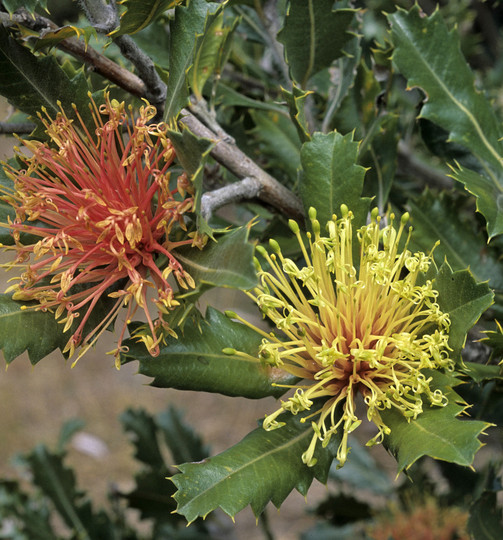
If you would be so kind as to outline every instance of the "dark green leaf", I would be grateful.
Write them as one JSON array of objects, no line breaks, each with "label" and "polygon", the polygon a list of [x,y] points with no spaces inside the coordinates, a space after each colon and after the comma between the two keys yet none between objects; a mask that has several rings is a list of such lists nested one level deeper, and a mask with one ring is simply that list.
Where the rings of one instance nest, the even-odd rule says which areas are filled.
[{"label": "dark green leaf", "polygon": [[136,451],[135,458],[144,463],[150,467],[159,469],[164,467],[164,461],[157,440],[157,426],[154,419],[145,410],[128,408],[120,417],[121,422],[125,431],[131,433]]},{"label": "dark green leaf", "polygon": [[[278,397],[284,393],[285,389],[272,386],[273,382],[288,384],[292,379],[288,377],[283,378],[262,365],[258,360],[258,349],[262,339],[260,335],[242,324],[231,321],[221,313],[209,306],[205,319],[201,323],[201,328],[194,326],[186,327],[184,333],[177,339],[168,336],[159,356],[153,359],[141,344],[135,344],[131,339],[127,344],[130,350],[122,356],[124,362],[139,361],[139,373],[154,378],[151,384],[157,387],[168,387],[186,390],[193,390],[215,392],[227,395],[254,398],[260,398],[271,395]],[[226,348],[234,349],[248,354],[251,358],[233,354],[225,354],[221,351]]]},{"label": "dark green leaf", "polygon": [[195,198],[194,209],[196,214],[198,231],[202,234],[206,234],[213,239],[213,231],[201,214],[201,200],[203,193],[203,184],[204,166],[209,156],[214,143],[207,139],[195,136],[186,126],[181,133],[174,130],[168,130],[169,136],[175,148],[177,154],[177,158],[185,171],[189,174],[195,190]]},{"label": "dark green leaf", "polygon": [[467,374],[474,382],[478,383],[489,380],[498,379],[503,379],[503,373],[502,366],[498,365],[487,365],[470,362],[464,362],[463,373]]},{"label": "dark green leaf", "polygon": [[248,109],[261,109],[281,114],[285,116],[288,114],[284,106],[275,103],[256,100],[246,96],[240,93],[223,83],[219,83],[216,92],[216,102],[224,107],[228,107],[232,106],[237,107],[244,107]]},{"label": "dark green leaf", "polygon": [[[58,348],[63,350],[70,337],[79,324],[77,319],[70,330],[63,334],[63,325],[58,323],[54,316],[54,313],[35,310],[33,304],[28,305],[24,303],[12,300],[11,295],[0,294],[0,348],[3,352],[6,363],[10,363],[25,351],[27,351],[31,363],[35,364],[50,353]],[[111,299],[107,298],[95,306],[84,329],[84,335],[100,323],[110,308]]]},{"label": "dark green leaf", "polygon": [[484,281],[489,280],[489,284],[496,289],[503,289],[503,270],[498,253],[489,246],[485,245],[485,238],[481,233],[477,233],[471,222],[462,220],[459,210],[459,202],[452,196],[446,193],[436,194],[426,191],[417,199],[408,202],[411,212],[414,231],[412,246],[427,253],[438,239],[441,244],[435,249],[434,254],[437,264],[441,264],[446,257],[450,265],[455,270],[461,270],[469,267],[477,281]]},{"label": "dark green leaf", "polygon": [[5,9],[12,15],[17,9],[23,8],[27,10],[30,14],[34,13],[37,6],[40,6],[47,11],[47,0],[2,0],[2,4]]},{"label": "dark green leaf", "polygon": [[348,31],[356,10],[346,9],[332,9],[334,4],[333,0],[290,0],[283,29],[278,33],[278,39],[285,47],[285,56],[291,72],[292,79],[305,88],[311,76],[330,65],[332,61],[342,55],[342,49],[352,36]]},{"label": "dark green leaf", "polygon": [[201,437],[184,421],[181,412],[173,406],[156,416],[156,422],[172,454],[174,463],[182,463],[190,461],[200,461],[209,455],[209,448],[203,444]]},{"label": "dark green leaf", "polygon": [[54,540],[56,536],[50,522],[50,512],[46,503],[42,499],[32,500],[22,491],[18,483],[14,481],[4,480],[0,480],[0,523],[11,522],[13,530],[11,532],[13,540]]},{"label": "dark green leaf", "polygon": [[469,270],[465,270],[453,272],[446,262],[441,267],[434,281],[434,287],[439,293],[437,301],[442,311],[449,314],[451,323],[449,333],[449,345],[452,349],[451,358],[458,362],[461,351],[465,344],[467,332],[477,321],[485,310],[492,304],[494,295],[487,283],[477,283]]},{"label": "dark green leaf", "polygon": [[186,75],[193,60],[196,36],[204,31],[206,18],[217,11],[222,6],[203,0],[190,0],[187,6],[176,5],[174,19],[170,24],[170,69],[167,87],[167,97],[164,118],[167,123],[171,123],[178,115],[181,109],[186,105],[188,98]]},{"label": "dark green leaf", "polygon": [[449,32],[438,9],[429,17],[424,17],[417,5],[408,12],[400,9],[389,17],[392,27],[392,39],[395,46],[393,60],[402,74],[408,79],[409,86],[420,86],[426,93],[428,98],[421,111],[421,117],[426,118],[448,131],[450,141],[460,144],[469,149],[479,160],[484,171],[483,176],[466,175],[458,179],[466,184],[467,189],[477,197],[478,210],[486,217],[490,237],[503,232],[503,221],[500,208],[503,197],[503,145],[502,141],[503,131],[501,124],[484,95],[475,89],[474,76],[461,53],[457,28]]},{"label": "dark green leaf", "polygon": [[249,227],[241,227],[218,237],[216,242],[211,242],[202,250],[192,247],[186,247],[176,250],[176,257],[193,278],[197,284],[201,284],[222,287],[235,288],[247,290],[255,286],[257,282],[256,272],[253,263],[253,247],[248,241]]},{"label": "dark green leaf", "polygon": [[86,123],[90,117],[88,94],[88,85],[82,72],[70,80],[53,56],[36,56],[9,36],[7,30],[0,26],[0,71],[3,75],[0,79],[0,93],[19,109],[35,117],[42,107],[46,108],[49,114],[53,116],[60,111],[58,101],[70,117],[73,115],[72,103],[76,104],[81,115]]},{"label": "dark green leaf", "polygon": [[292,93],[285,89],[281,89],[288,106],[291,118],[297,130],[301,142],[309,141],[311,137],[305,114],[305,101],[307,97],[311,92],[306,92],[294,85],[293,86]]},{"label": "dark green leaf", "polygon": [[358,143],[353,141],[351,133],[344,136],[336,132],[327,134],[314,133],[311,141],[304,143],[301,149],[301,163],[303,171],[299,191],[306,213],[311,206],[315,207],[318,213],[318,220],[323,224],[330,220],[333,214],[340,215],[340,205],[345,203],[355,216],[355,227],[359,227],[365,223],[370,200],[361,198],[365,169],[357,164],[358,152]]},{"label": "dark green leaf", "polygon": [[251,132],[259,142],[260,154],[269,159],[268,167],[277,167],[282,171],[286,172],[291,183],[293,184],[297,176],[297,170],[300,164],[300,141],[296,130],[291,120],[287,117],[276,112],[249,111],[256,125],[256,126]]},{"label": "dark green leaf", "polygon": [[467,529],[471,536],[475,540],[500,540],[503,536],[503,527],[501,510],[498,506],[497,501],[497,493],[493,491],[484,491],[480,497],[471,506]]},{"label": "dark green leaf", "polygon": [[90,503],[76,487],[75,476],[72,470],[65,467],[63,463],[63,455],[50,453],[45,446],[39,445],[29,454],[23,457],[25,461],[29,466],[33,477],[33,481],[53,503],[59,514],[69,528],[75,533],[76,537],[88,540],[95,538],[100,538],[104,540],[112,540],[114,536],[112,524],[105,514],[101,513],[94,514]]},{"label": "dark green leaf", "polygon": [[479,435],[490,425],[485,422],[472,420],[461,420],[456,418],[465,411],[466,405],[451,387],[459,383],[453,376],[428,371],[427,377],[433,377],[430,387],[441,389],[448,399],[448,404],[443,407],[433,406],[423,403],[423,412],[414,420],[408,421],[401,412],[395,409],[382,411],[381,416],[384,423],[390,428],[391,432],[385,439],[384,444],[397,459],[399,472],[410,467],[415,461],[423,456],[427,456],[464,466],[471,466],[475,455],[482,445],[478,439]]},{"label": "dark green leaf", "polygon": [[181,473],[173,476],[172,480],[178,489],[174,499],[178,502],[177,512],[185,516],[189,523],[200,517],[204,517],[218,507],[232,517],[249,503],[256,517],[262,512],[270,500],[278,509],[290,492],[295,488],[302,494],[306,494],[314,477],[323,483],[327,481],[328,471],[340,441],[340,437],[333,437],[325,449],[318,444],[314,456],[319,460],[314,467],[309,468],[301,461],[301,456],[308,446],[314,431],[309,422],[301,423],[299,417],[285,415],[281,416],[286,425],[269,433],[260,427],[250,433],[236,445],[220,454],[198,463],[189,463],[178,466]]},{"label": "dark green leaf", "polygon": [[181,2],[181,0],[123,0],[122,5],[127,9],[121,16],[119,28],[112,33],[113,38],[125,34],[133,34],[145,28],[153,22],[166,10],[172,8]]}]

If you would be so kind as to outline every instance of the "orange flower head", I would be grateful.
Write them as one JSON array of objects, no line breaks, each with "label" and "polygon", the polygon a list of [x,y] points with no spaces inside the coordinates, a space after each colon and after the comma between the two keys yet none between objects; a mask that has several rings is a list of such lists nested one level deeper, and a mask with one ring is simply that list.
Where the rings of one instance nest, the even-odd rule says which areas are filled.
[{"label": "orange flower head", "polygon": [[[2,199],[15,208],[16,218],[3,226],[12,230],[15,246],[3,248],[16,250],[17,258],[8,267],[23,268],[23,273],[8,290],[15,300],[38,302],[33,309],[53,311],[65,328],[73,332],[64,350],[72,356],[78,347],[79,359],[116,317],[122,306],[127,306],[125,321],[114,352],[117,364],[127,326],[139,307],[144,311],[147,323],[136,334],[153,356],[157,355],[165,331],[174,334],[162,317],[178,304],[168,278],[172,273],[181,288],[195,287],[192,278],[183,268],[172,251],[176,247],[194,242],[191,238],[173,240],[175,224],[186,231],[184,214],[192,210],[192,187],[184,172],[178,177],[176,189],[171,189],[169,168],[176,156],[164,124],[148,124],[157,111],[146,102],[135,119],[132,109],[106,96],[105,103],[98,107],[92,99],[90,106],[95,125],[94,133],[89,132],[75,107],[76,121],[69,118],[62,109],[53,120],[45,110],[39,116],[50,139],[45,143],[32,140],[21,141],[32,155],[17,154],[26,167],[19,171],[5,164],[5,170],[14,183],[12,189],[4,189]],[[84,329],[97,302],[106,297],[112,298],[110,312],[84,337]],[[148,306],[147,292],[150,288],[158,317],[154,320]],[[36,243],[25,246],[21,232],[40,238]],[[163,270],[158,267],[159,258],[166,262]]]},{"label": "orange flower head", "polygon": [[409,217],[406,213],[402,218],[398,230],[393,227],[393,215],[389,226],[381,227],[381,218],[373,210],[371,223],[354,232],[351,212],[343,205],[341,218],[334,217],[327,225],[327,235],[323,236],[314,208],[309,211],[313,233],[308,233],[308,247],[296,223],[291,221],[290,226],[298,240],[305,264],[302,268],[284,255],[278,243],[271,239],[272,254],[260,246],[256,249],[266,260],[270,269],[265,271],[257,260],[260,285],[249,295],[280,333],[266,333],[237,317],[264,336],[258,357],[265,364],[298,377],[294,395],[281,402],[281,407],[264,419],[263,427],[268,431],[284,425],[277,418],[286,411],[295,414],[311,411],[301,421],[311,421],[314,436],[302,459],[308,466],[315,465],[314,450],[319,441],[325,447],[336,433],[342,438],[336,455],[341,467],[348,454],[348,435],[362,423],[356,412],[356,396],[361,395],[366,408],[367,418],[377,426],[378,433],[368,444],[380,442],[390,431],[381,418],[381,411],[393,408],[399,410],[409,421],[421,414],[425,401],[435,406],[446,406],[447,398],[441,391],[430,387],[431,378],[424,374],[425,369],[454,369],[454,363],[449,357],[448,334],[450,323],[448,315],[442,312],[437,302],[438,293],[425,275],[432,262],[432,254],[412,253],[407,249],[409,238],[401,251],[400,244]]}]

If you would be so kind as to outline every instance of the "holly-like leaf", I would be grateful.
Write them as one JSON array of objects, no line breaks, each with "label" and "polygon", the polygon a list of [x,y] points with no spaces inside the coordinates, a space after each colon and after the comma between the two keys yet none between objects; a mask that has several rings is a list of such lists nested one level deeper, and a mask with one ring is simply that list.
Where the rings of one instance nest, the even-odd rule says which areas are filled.
[{"label": "holly-like leaf", "polygon": [[64,40],[75,36],[78,38],[83,37],[86,45],[87,46],[92,35],[96,38],[97,34],[96,30],[93,26],[89,26],[82,28],[70,25],[66,25],[56,29],[56,30],[45,33],[35,42],[34,50],[37,51],[46,47],[54,47]]},{"label": "holly-like leaf", "polygon": [[247,290],[255,286],[257,282],[256,272],[253,263],[253,247],[248,241],[249,227],[239,227],[228,233],[224,234],[201,250],[191,247],[186,247],[176,250],[176,258],[189,273],[197,284],[201,284],[220,287],[236,288]]},{"label": "holly-like leaf", "polygon": [[175,15],[170,24],[170,68],[167,89],[167,95],[164,118],[167,123],[171,123],[178,115],[181,109],[186,105],[188,98],[188,93],[186,77],[193,60],[196,41],[196,36],[203,33],[206,19],[222,7],[217,4],[200,0],[190,0],[187,6],[176,5]]},{"label": "holly-like leaf", "polygon": [[[135,360],[139,361],[139,373],[153,378],[151,385],[157,387],[213,392],[234,396],[241,396],[255,399],[272,395],[278,397],[284,393],[285,389],[272,386],[273,382],[287,384],[292,381],[291,377],[265,367],[258,361],[258,350],[262,339],[260,335],[242,324],[234,322],[213,308],[209,307],[205,319],[200,323],[200,327],[186,325],[184,333],[177,338],[168,336],[159,356],[155,358],[149,355],[144,346],[136,343],[131,339],[126,343],[130,350],[121,355],[124,363]],[[232,353],[232,349],[245,353],[250,357]],[[228,354],[223,353],[224,348]]]},{"label": "holly-like leaf", "polygon": [[174,497],[178,504],[177,512],[185,516],[189,523],[200,517],[206,517],[209,512],[220,508],[231,517],[249,504],[257,517],[262,512],[269,501],[279,508],[290,492],[295,488],[302,494],[306,495],[314,477],[324,484],[327,480],[329,468],[340,442],[340,437],[334,436],[326,448],[318,444],[314,454],[318,461],[314,467],[308,467],[301,461],[301,456],[307,448],[313,433],[310,422],[301,423],[299,417],[283,414],[282,419],[286,424],[280,428],[269,432],[260,427],[250,433],[236,445],[220,454],[198,463],[188,463],[178,466],[180,473],[170,478],[178,489]]},{"label": "holly-like leaf", "polygon": [[102,512],[95,514],[89,501],[77,487],[74,472],[63,464],[64,454],[51,453],[45,446],[39,444],[30,454],[23,456],[23,460],[30,468],[34,484],[42,490],[45,496],[51,500],[60,516],[68,527],[73,531],[77,538],[101,538],[105,539],[113,538],[113,526],[109,518]]},{"label": "holly-like leaf", "polygon": [[427,377],[432,377],[433,381],[429,386],[440,389],[448,399],[448,404],[443,407],[433,406],[423,403],[423,412],[414,420],[408,421],[401,412],[395,409],[387,410],[381,412],[382,421],[391,429],[390,435],[385,436],[384,444],[397,460],[399,472],[410,467],[415,461],[424,456],[428,456],[463,466],[471,466],[475,455],[482,445],[477,437],[490,425],[485,422],[472,420],[461,420],[457,417],[465,411],[467,405],[451,387],[460,383],[451,375],[444,375],[437,372],[427,371]]},{"label": "holly-like leaf", "polygon": [[482,494],[471,506],[467,529],[473,539],[480,540],[500,540],[503,536],[503,527],[502,514],[501,510],[498,506],[497,499],[497,492],[486,490]]},{"label": "holly-like leaf", "polygon": [[297,130],[299,137],[302,142],[308,141],[311,137],[307,122],[305,115],[305,101],[308,95],[312,93],[303,91],[294,84],[291,92],[285,89],[282,89],[282,93],[287,103],[291,118]]},{"label": "holly-like leaf", "polygon": [[472,223],[462,220],[459,211],[459,202],[451,195],[444,193],[438,195],[426,190],[419,198],[409,201],[408,205],[410,209],[414,231],[412,242],[413,247],[425,252],[429,251],[436,241],[441,241],[434,251],[435,260],[440,265],[446,257],[450,265],[455,270],[460,270],[469,267],[477,281],[488,281],[493,288],[503,290],[503,269],[499,259],[499,255],[489,246],[485,245],[485,239],[483,235],[475,231]]},{"label": "holly-like leaf", "polygon": [[2,0],[2,6],[10,13],[8,14],[13,14],[17,9],[23,8],[31,14],[35,12],[36,7],[40,6],[47,11],[47,0]]},{"label": "holly-like leaf", "polygon": [[143,409],[135,409],[129,408],[121,414],[120,418],[124,431],[129,432],[133,438],[135,449],[136,449],[135,458],[152,468],[160,468],[164,466],[164,460],[161,453],[157,439],[157,426],[152,416]]},{"label": "holly-like leaf", "polygon": [[[8,294],[0,294],[0,348],[3,352],[6,363],[9,364],[27,350],[30,362],[34,365],[57,348],[63,350],[70,337],[80,323],[78,318],[67,332],[63,333],[63,325],[58,323],[53,313],[34,310],[35,305],[16,301]],[[114,299],[106,298],[95,306],[84,328],[84,335],[99,324],[108,312]]]},{"label": "holly-like leaf", "polygon": [[333,10],[334,1],[330,0],[290,0],[285,19],[284,27],[278,34],[278,39],[285,47],[285,57],[290,69],[292,79],[300,84],[301,88],[305,88],[311,76],[330,65],[332,61],[341,56],[343,47],[353,37],[348,31],[356,10],[344,8]]},{"label": "holly-like leaf", "polygon": [[88,105],[88,86],[82,71],[71,80],[52,56],[36,56],[14,39],[10,38],[6,29],[0,25],[0,71],[3,75],[0,79],[0,93],[19,109],[36,118],[36,113],[40,111],[41,107],[45,107],[50,115],[54,116],[60,111],[59,102],[69,116],[73,116],[72,102],[76,105],[83,120],[87,123],[91,117]]},{"label": "holly-like leaf", "polygon": [[448,263],[443,263],[434,281],[434,287],[439,293],[437,301],[442,311],[448,314],[451,322],[449,333],[449,346],[453,349],[449,356],[457,361],[460,357],[461,350],[464,346],[468,330],[475,324],[482,314],[493,302],[494,294],[486,283],[477,283],[472,274],[469,270],[465,270],[453,272]]},{"label": "holly-like leaf", "polygon": [[181,2],[181,0],[144,0],[140,1],[134,0],[125,0],[121,3],[127,10],[121,15],[119,28],[112,33],[113,38],[125,34],[134,34],[145,28],[153,22],[168,9],[171,9]]},{"label": "holly-like leaf", "polygon": [[302,176],[299,191],[306,213],[311,205],[317,209],[319,222],[324,223],[330,220],[333,214],[340,215],[340,205],[345,203],[355,216],[355,228],[364,224],[369,205],[369,199],[361,198],[365,169],[357,164],[358,154],[358,143],[353,140],[351,132],[344,136],[336,132],[327,134],[314,133],[312,140],[303,144],[301,151]]},{"label": "holly-like leaf", "polygon": [[409,86],[420,86],[429,97],[421,110],[421,117],[430,120],[447,131],[451,142],[460,144],[469,150],[479,159],[483,173],[475,178],[468,175],[456,178],[465,183],[467,189],[477,197],[477,208],[485,216],[490,237],[503,233],[503,222],[499,208],[503,193],[503,130],[500,121],[484,95],[476,89],[474,76],[461,52],[457,28],[449,32],[438,10],[429,17],[424,17],[416,4],[409,12],[400,9],[388,17],[392,25],[391,36],[395,49],[392,60],[408,81]]}]

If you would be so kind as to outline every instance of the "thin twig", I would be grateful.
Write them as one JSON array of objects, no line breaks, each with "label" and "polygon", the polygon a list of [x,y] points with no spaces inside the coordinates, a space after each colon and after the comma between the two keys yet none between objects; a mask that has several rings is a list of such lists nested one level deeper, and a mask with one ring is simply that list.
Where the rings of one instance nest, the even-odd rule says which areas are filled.
[{"label": "thin twig", "polygon": [[19,134],[17,135],[27,134],[31,133],[36,127],[34,123],[28,122],[0,122],[0,135],[8,135]]},{"label": "thin twig", "polygon": [[229,204],[258,197],[262,186],[260,182],[256,179],[247,177],[239,181],[215,190],[204,193],[201,200],[201,212],[204,219],[208,221],[213,213],[218,209]]},{"label": "thin twig", "polygon": [[146,54],[141,49],[129,35],[120,35],[116,37],[111,33],[119,24],[115,0],[111,0],[109,4],[105,4],[102,0],[81,0],[81,4],[83,5],[87,16],[90,21],[97,30],[110,36],[118,46],[122,55],[134,65],[139,75],[145,86],[145,95],[148,101],[156,107],[158,117],[162,117],[166,98],[167,88],[166,84],[162,81],[151,58]]},{"label": "thin twig", "polygon": [[[225,138],[219,137],[192,114],[184,109],[181,114],[180,123],[188,127],[195,135],[209,139],[215,143],[211,151],[212,157],[240,179],[249,178],[259,182],[261,188],[254,196],[278,209],[285,215],[302,222],[304,218],[302,203],[291,191],[262,169],[233,143],[227,142]],[[229,189],[232,185],[220,189]],[[244,194],[239,198],[246,198]],[[245,184],[247,190],[250,186]]]}]

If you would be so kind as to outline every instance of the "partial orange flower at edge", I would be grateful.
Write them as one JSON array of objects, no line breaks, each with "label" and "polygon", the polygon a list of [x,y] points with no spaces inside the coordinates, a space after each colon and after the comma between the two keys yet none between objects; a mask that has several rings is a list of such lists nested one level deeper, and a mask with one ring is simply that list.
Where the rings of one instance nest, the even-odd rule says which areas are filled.
[{"label": "partial orange flower at edge", "polygon": [[[4,163],[6,173],[14,182],[14,189],[2,188],[2,199],[15,209],[16,219],[0,225],[11,230],[16,244],[2,248],[16,251],[16,260],[5,267],[23,268],[23,272],[7,290],[15,300],[39,302],[33,309],[53,311],[68,332],[77,318],[82,317],[63,350],[71,356],[80,348],[76,363],[116,317],[123,306],[127,307],[126,319],[114,350],[117,368],[127,325],[140,307],[145,313],[147,324],[135,334],[153,356],[157,355],[165,332],[175,334],[162,317],[178,305],[168,278],[172,273],[181,288],[194,288],[194,281],[171,252],[176,246],[202,244],[198,237],[175,241],[169,238],[175,224],[186,231],[184,215],[193,208],[192,185],[184,172],[178,177],[176,189],[171,190],[169,168],[175,157],[175,151],[166,133],[166,124],[148,124],[157,112],[147,101],[135,119],[131,106],[127,112],[125,106],[106,95],[104,104],[98,107],[91,97],[90,109],[96,126],[95,133],[90,133],[75,107],[76,123],[61,109],[54,120],[44,109],[40,116],[51,143],[28,140],[20,142],[33,154],[30,158],[15,150],[27,169],[17,170]],[[116,299],[112,308],[99,324],[83,337],[84,328],[95,306],[106,296]],[[152,288],[158,319],[154,320],[148,306],[147,290]],[[24,245],[21,240],[21,232],[41,238],[34,245]],[[162,270],[155,264],[158,256],[167,257],[167,266]],[[117,286],[125,280],[125,287],[110,293],[110,287]]]}]

